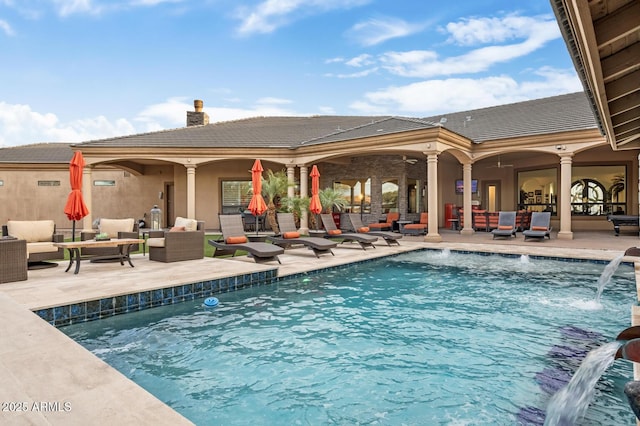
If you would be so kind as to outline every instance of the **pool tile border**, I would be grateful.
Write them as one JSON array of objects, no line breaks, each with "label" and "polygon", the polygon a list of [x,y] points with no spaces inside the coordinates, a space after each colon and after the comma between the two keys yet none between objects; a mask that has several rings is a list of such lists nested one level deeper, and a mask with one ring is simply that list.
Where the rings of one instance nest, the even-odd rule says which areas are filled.
[{"label": "pool tile border", "polygon": [[166,287],[75,303],[67,305],[40,309],[34,311],[39,317],[56,327],[60,327],[78,323],[97,320],[117,315],[129,313],[166,305],[174,304],[227,292],[235,291],[246,287],[266,285],[276,282],[278,278],[278,268],[272,269],[186,284]]},{"label": "pool tile border", "polygon": [[[292,279],[300,278],[325,272],[338,270],[387,258],[395,257],[407,253],[396,253],[385,256],[291,274],[279,276],[277,268],[261,271],[188,284],[173,286],[135,293],[82,302],[68,305],[37,310],[35,312],[38,316],[56,327],[60,327],[83,322],[96,320],[122,314],[139,311],[155,307],[173,304],[233,291],[252,286],[266,285]],[[564,261],[569,262],[604,264],[611,262],[605,260],[533,255],[526,255],[531,259]],[[451,253],[472,254],[487,256],[498,256],[512,258],[521,258],[523,254],[489,252],[457,249],[448,249]],[[444,249],[425,248],[414,251],[414,253],[423,251],[442,252]],[[634,266],[629,261],[620,264]]]}]

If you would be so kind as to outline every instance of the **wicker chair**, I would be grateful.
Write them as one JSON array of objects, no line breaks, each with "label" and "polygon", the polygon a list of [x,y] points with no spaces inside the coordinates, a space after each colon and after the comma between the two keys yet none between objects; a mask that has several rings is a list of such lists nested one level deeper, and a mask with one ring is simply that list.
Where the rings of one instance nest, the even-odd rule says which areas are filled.
[{"label": "wicker chair", "polygon": [[[173,228],[167,231],[150,231],[148,239],[146,243],[149,249],[149,259],[154,261],[167,262],[173,262],[200,259],[204,258],[204,222],[187,219],[178,217]],[[196,222],[195,231],[192,225],[183,225],[183,223]]]},{"label": "wicker chair", "polygon": [[7,224],[2,226],[3,236],[11,236],[27,241],[27,253],[28,263],[30,268],[35,268],[47,261],[64,259],[64,249],[52,246],[56,242],[63,242],[65,237],[61,234],[56,234],[56,228],[55,223],[51,220],[36,220],[34,221],[8,221]]}]

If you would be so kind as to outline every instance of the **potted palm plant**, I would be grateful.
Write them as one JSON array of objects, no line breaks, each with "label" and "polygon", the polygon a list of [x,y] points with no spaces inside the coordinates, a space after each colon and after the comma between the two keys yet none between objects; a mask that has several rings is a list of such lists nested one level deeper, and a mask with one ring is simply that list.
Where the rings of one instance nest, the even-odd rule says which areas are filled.
[{"label": "potted palm plant", "polygon": [[278,234],[279,230],[276,217],[277,205],[286,194],[289,185],[288,178],[285,171],[283,170],[275,172],[269,169],[266,173],[267,177],[263,179],[262,186],[262,192],[268,207],[266,215],[266,220],[273,232]]}]

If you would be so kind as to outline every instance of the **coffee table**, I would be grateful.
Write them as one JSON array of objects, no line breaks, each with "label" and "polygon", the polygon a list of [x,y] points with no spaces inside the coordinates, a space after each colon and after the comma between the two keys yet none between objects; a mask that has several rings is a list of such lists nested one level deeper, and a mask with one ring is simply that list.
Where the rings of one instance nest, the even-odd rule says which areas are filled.
[{"label": "coffee table", "polygon": [[81,260],[98,260],[102,258],[113,258],[113,255],[105,256],[86,256],[83,258],[80,253],[80,248],[95,247],[119,247],[119,259],[122,266],[125,260],[133,267],[130,256],[131,247],[144,242],[144,239],[114,239],[105,240],[89,240],[70,242],[64,242],[54,243],[54,246],[63,248],[68,250],[70,259],[69,264],[65,272],[68,272],[74,262],[76,263],[74,274],[79,274]]}]

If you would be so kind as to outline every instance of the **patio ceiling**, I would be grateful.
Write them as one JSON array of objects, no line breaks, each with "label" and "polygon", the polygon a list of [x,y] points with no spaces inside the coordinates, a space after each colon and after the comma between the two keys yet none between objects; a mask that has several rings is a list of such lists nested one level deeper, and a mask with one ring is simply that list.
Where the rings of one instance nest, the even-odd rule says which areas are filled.
[{"label": "patio ceiling", "polygon": [[600,127],[614,150],[640,149],[640,0],[550,0],[561,30],[577,71],[598,118]]}]

